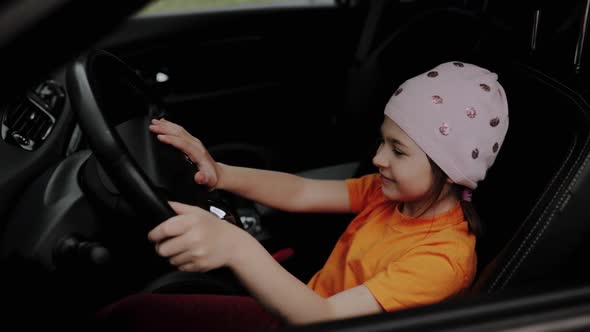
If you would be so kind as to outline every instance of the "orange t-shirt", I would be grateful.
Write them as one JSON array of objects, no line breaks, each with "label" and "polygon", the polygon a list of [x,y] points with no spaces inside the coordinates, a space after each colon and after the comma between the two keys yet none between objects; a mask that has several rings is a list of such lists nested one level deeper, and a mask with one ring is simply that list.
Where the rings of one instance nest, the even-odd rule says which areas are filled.
[{"label": "orange t-shirt", "polygon": [[421,305],[434,303],[459,293],[470,286],[476,271],[475,236],[470,233],[459,203],[450,210],[430,218],[413,219],[402,214],[396,204],[383,195],[379,174],[372,174],[356,179],[346,179],[352,211],[358,214],[339,239],[323,268],[309,281],[308,286],[321,296],[328,297],[361,284],[365,285],[384,309],[390,311]]}]

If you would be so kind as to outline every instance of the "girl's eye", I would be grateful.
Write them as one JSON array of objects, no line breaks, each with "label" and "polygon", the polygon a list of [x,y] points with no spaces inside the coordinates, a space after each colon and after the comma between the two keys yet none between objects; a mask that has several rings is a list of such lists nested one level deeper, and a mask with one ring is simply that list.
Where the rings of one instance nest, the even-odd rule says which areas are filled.
[{"label": "girl's eye", "polygon": [[[391,151],[395,154],[393,155],[400,156],[405,155],[405,153],[404,153],[397,148],[394,147]],[[385,140],[382,138],[378,138],[377,140],[377,144],[380,149],[385,143]]]}]

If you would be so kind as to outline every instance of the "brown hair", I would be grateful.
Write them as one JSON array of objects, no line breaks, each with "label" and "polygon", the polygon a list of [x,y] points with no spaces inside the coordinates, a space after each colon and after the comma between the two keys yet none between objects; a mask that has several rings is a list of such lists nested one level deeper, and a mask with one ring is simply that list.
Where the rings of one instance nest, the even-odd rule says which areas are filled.
[{"label": "brown hair", "polygon": [[[454,183],[451,189],[459,200],[465,218],[469,225],[469,230],[478,237],[482,235],[482,231],[481,220],[474,207],[472,202],[466,201],[462,199],[462,193],[465,187]],[[426,211],[436,203],[442,193],[445,184],[448,177],[441,169],[441,168],[428,157],[432,170],[433,180],[433,185],[431,189],[430,201],[428,206],[423,213]]]}]

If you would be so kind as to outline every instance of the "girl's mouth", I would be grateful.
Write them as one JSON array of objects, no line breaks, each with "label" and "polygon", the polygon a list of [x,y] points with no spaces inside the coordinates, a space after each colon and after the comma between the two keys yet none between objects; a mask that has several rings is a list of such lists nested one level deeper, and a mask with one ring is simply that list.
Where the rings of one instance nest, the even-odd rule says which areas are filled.
[{"label": "girl's mouth", "polygon": [[381,178],[382,182],[394,182],[393,179],[391,179],[381,174]]}]

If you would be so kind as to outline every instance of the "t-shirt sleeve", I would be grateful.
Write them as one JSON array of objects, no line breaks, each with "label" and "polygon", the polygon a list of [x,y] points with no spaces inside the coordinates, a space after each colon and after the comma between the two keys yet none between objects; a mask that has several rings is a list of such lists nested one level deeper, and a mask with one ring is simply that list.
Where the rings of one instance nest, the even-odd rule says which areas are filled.
[{"label": "t-shirt sleeve", "polygon": [[463,257],[452,256],[447,253],[457,251],[448,245],[446,250],[439,247],[433,248],[427,246],[415,248],[400,259],[390,263],[386,269],[364,283],[381,306],[387,311],[393,311],[423,305],[435,303],[457,294],[470,285],[473,277],[471,273],[466,272],[466,267],[470,266],[469,260],[474,258],[468,255]]},{"label": "t-shirt sleeve", "polygon": [[379,174],[370,174],[359,178],[353,178],[345,180],[349,195],[350,206],[353,213],[359,213],[370,201],[374,200],[381,191]]}]

